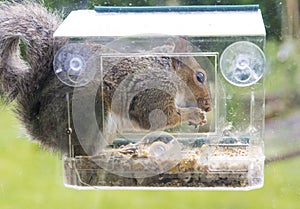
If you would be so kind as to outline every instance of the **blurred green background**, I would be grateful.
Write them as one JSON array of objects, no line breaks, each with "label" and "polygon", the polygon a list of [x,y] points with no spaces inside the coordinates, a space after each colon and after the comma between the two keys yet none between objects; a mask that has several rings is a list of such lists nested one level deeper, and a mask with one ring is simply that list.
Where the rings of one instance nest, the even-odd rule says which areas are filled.
[{"label": "blurred green background", "polygon": [[284,159],[284,155],[295,152],[300,151],[300,105],[299,86],[300,82],[299,35],[299,2],[295,0],[278,1],[222,0],[184,0],[178,1],[172,0],[166,1],[150,0],[120,1],[122,0],[110,1],[86,0],[78,1],[74,0],[54,1],[45,0],[45,4],[49,7],[63,10],[66,15],[73,9],[85,9],[95,5],[155,5],[240,4],[259,3],[263,13],[268,36],[266,51],[267,64],[266,87],[266,154],[268,159],[275,159],[275,161],[267,164],[265,168],[265,186],[261,189],[247,192],[217,191],[79,191],[63,187],[62,165],[61,156],[57,153],[45,150],[36,143],[29,141],[12,111],[14,104],[5,105],[0,103],[0,209],[17,209],[21,208],[36,209],[63,209],[124,208],[174,208],[191,208],[246,209],[269,208],[292,209],[300,208],[300,168],[299,163],[300,157],[296,157]]},{"label": "blurred green background", "polygon": [[[79,191],[63,187],[62,166],[62,162],[59,155],[51,152],[42,150],[38,144],[29,141],[20,131],[18,124],[10,110],[10,106],[0,110],[0,209],[97,209],[108,208],[112,209],[129,208],[133,209],[143,208],[164,209],[168,208],[177,209],[203,208],[208,209],[257,209],[262,208],[295,209],[300,207],[300,172],[299,163],[300,157],[272,163],[266,166],[265,171],[265,185],[262,189],[245,192],[219,191]],[[267,147],[267,149],[272,149],[272,147]]]}]

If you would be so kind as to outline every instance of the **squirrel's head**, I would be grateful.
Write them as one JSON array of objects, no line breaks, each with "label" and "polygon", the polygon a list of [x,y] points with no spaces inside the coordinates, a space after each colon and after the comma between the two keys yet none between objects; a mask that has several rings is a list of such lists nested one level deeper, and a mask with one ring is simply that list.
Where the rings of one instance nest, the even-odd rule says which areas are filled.
[{"label": "squirrel's head", "polygon": [[[184,99],[187,101],[190,100],[196,101],[199,108],[207,112],[211,110],[211,98],[208,84],[208,80],[206,71],[202,68],[195,58],[191,56],[177,56],[172,58],[172,66],[176,73],[180,78],[186,85],[191,93],[186,95]],[[174,52],[180,53],[187,52],[187,41],[183,38],[179,38],[176,43],[175,47]],[[188,98],[192,96],[194,98]]]}]

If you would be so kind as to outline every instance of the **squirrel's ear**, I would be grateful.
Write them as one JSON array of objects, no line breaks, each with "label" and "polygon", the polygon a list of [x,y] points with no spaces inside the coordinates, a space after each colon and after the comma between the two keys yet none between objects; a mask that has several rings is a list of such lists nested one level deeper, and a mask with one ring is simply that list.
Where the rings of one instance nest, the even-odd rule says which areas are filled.
[{"label": "squirrel's ear", "polygon": [[[175,44],[174,52],[177,53],[183,53],[188,51],[188,44],[186,38],[187,37],[183,37],[179,36],[180,37],[177,37]],[[172,63],[173,67],[175,70],[179,69],[179,68],[182,64],[182,56],[174,56],[176,57],[172,57]]]},{"label": "squirrel's ear", "polygon": [[183,37],[179,36],[176,41],[175,46],[174,52],[176,53],[187,52],[188,50],[188,43],[186,37]]},{"label": "squirrel's ear", "polygon": [[182,65],[183,64],[180,56],[173,56],[175,57],[171,57],[172,66],[175,71],[179,69]]}]

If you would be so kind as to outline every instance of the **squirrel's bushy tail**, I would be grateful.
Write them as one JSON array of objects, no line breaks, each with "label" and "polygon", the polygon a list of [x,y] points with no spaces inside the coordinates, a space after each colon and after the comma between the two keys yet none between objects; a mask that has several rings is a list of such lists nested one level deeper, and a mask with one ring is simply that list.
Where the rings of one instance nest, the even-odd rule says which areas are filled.
[{"label": "squirrel's bushy tail", "polygon": [[[0,95],[5,97],[11,101],[18,96],[29,96],[32,90],[37,90],[42,83],[44,78],[49,73],[45,72],[41,73],[41,71],[48,71],[52,70],[53,50],[53,42],[52,35],[61,22],[61,20],[57,14],[51,13],[41,5],[33,2],[26,1],[22,3],[8,2],[0,2]],[[20,48],[20,44],[22,41],[22,51]]]}]

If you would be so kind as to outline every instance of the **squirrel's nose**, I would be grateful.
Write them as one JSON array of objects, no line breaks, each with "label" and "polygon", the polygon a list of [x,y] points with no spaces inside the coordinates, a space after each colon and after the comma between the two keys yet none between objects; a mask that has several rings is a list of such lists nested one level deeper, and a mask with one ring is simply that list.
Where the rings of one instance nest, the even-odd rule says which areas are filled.
[{"label": "squirrel's nose", "polygon": [[200,106],[202,110],[205,110],[203,111],[208,112],[212,110],[211,106],[211,102],[208,98],[207,100],[203,100],[200,102]]}]

